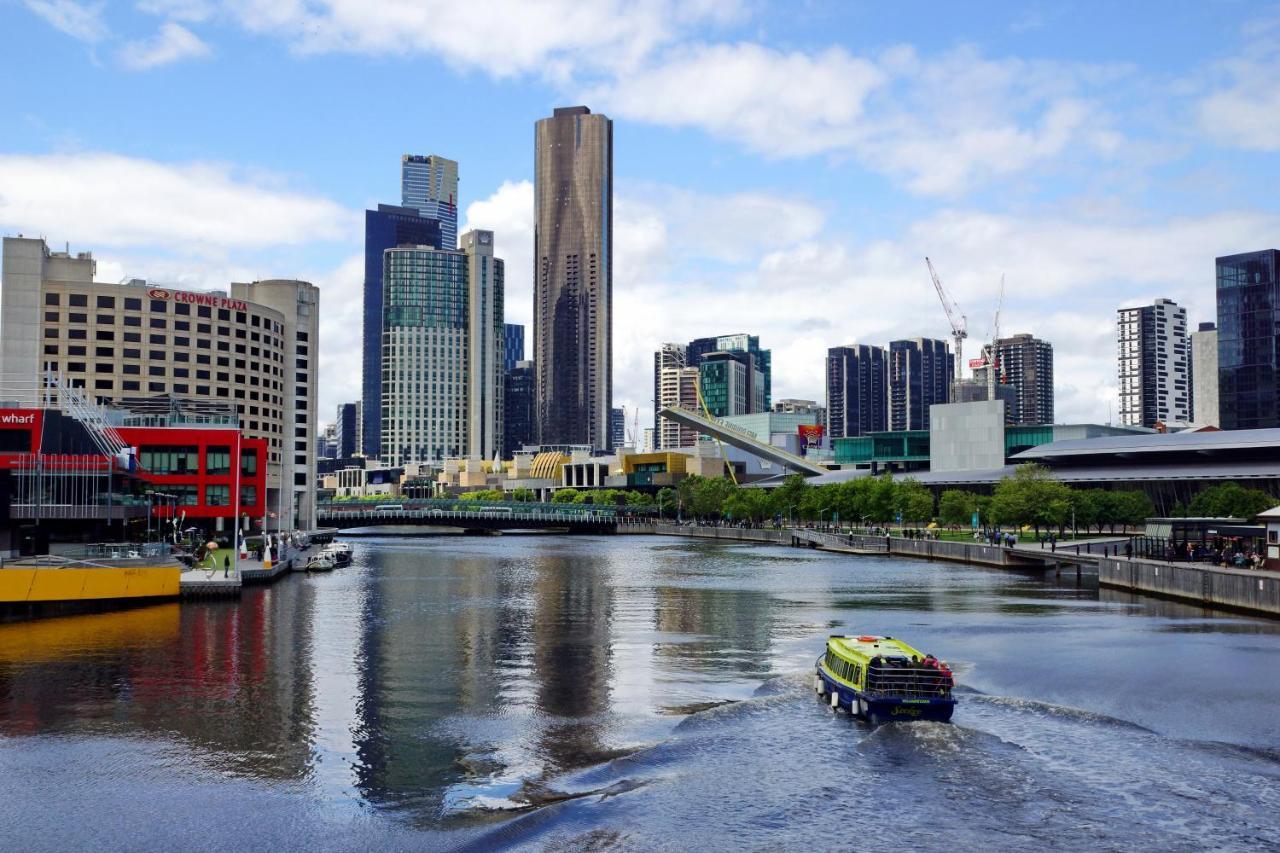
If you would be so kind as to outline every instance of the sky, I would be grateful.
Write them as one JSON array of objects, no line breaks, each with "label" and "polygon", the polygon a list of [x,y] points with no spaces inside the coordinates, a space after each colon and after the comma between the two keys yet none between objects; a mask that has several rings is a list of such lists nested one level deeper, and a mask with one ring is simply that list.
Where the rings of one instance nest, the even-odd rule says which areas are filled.
[{"label": "sky", "polygon": [[263,278],[303,278],[321,287],[321,413],[359,397],[362,209],[399,200],[399,158],[403,153],[438,154],[460,161],[461,228],[490,228],[506,268],[507,322],[530,323],[532,306],[533,124],[557,106],[583,104],[615,120],[614,399],[642,429],[652,418],[652,354],[661,342],[748,331],[773,351],[773,396],[824,399],[824,351],[834,345],[951,334],[923,258],[928,255],[968,321],[967,359],[991,336],[1002,275],[1001,334],[1032,333],[1054,344],[1057,421],[1105,422],[1116,417],[1115,310],[1165,297],[1187,307],[1191,324],[1214,319],[1214,257],[1280,245],[1280,4],[1221,0],[1114,3],[1024,2],[974,4],[720,0],[471,0],[137,0],[0,0],[0,71],[7,82],[0,129],[0,233],[44,236],[54,246],[95,253],[100,281],[140,278],[198,290]]}]

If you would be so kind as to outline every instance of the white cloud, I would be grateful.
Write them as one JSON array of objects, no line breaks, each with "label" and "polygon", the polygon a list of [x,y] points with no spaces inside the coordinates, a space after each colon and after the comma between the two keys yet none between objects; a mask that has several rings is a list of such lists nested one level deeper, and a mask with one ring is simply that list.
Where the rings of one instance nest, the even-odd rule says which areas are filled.
[{"label": "white cloud", "polygon": [[103,3],[79,3],[74,0],[24,0],[25,6],[58,30],[79,40],[91,43],[101,41],[109,34],[109,30],[102,18]]},{"label": "white cloud", "polygon": [[332,421],[338,404],[360,400],[362,393],[363,288],[364,270],[364,254],[355,254],[342,261],[336,268],[318,273],[308,279],[320,289],[320,387],[317,411],[322,422]]},{"label": "white cloud", "polygon": [[207,57],[212,51],[198,36],[173,20],[162,23],[154,38],[143,41],[132,41],[123,46],[119,54],[121,65],[134,70],[145,70],[185,59]]},{"label": "white cloud", "polygon": [[[468,204],[462,232],[474,229],[492,230],[495,235],[495,255],[505,261],[505,308],[506,322],[527,325],[531,324],[534,214],[533,184],[526,180],[517,182],[505,181],[492,195]],[[527,332],[526,356],[531,358],[531,348]]]},{"label": "white cloud", "polygon": [[140,11],[168,19],[192,23],[205,21],[213,17],[216,11],[215,4],[210,0],[142,0],[136,4]]},{"label": "white cloud", "polygon": [[246,179],[226,165],[197,163],[178,165],[105,153],[88,152],[76,154],[38,155],[0,155],[0,226],[15,231],[69,236],[86,243],[122,246],[150,245],[185,252],[268,247],[353,237],[357,232],[357,215],[329,200]]},{"label": "white cloud", "polygon": [[480,70],[499,77],[528,73],[561,78],[581,68],[630,68],[657,46],[675,39],[681,28],[694,22],[723,20],[735,13],[737,2],[708,2],[681,3],[674,0],[601,0],[585,3],[574,0],[494,0],[478,4],[463,4],[447,0],[383,0],[373,4],[360,0],[234,0],[227,4],[232,15],[251,31],[285,36],[302,52],[341,51],[372,54],[432,54],[459,68]]},{"label": "white cloud", "polygon": [[1235,57],[1219,64],[1214,70],[1225,83],[1203,97],[1197,104],[1198,119],[1204,133],[1221,144],[1232,147],[1265,151],[1280,151],[1280,47],[1276,44],[1280,36],[1280,15],[1270,19],[1257,21],[1246,28],[1243,46]]}]

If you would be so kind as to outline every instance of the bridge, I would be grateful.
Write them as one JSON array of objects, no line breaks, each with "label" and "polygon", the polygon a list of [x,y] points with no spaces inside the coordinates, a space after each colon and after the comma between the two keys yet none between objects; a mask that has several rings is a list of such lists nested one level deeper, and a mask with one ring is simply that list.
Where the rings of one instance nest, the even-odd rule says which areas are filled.
[{"label": "bridge", "polygon": [[678,407],[663,407],[658,410],[658,416],[692,429],[702,434],[714,437],[727,444],[787,469],[809,477],[830,473],[827,469],[758,438],[751,432],[690,410]]},{"label": "bridge", "polygon": [[317,509],[317,524],[321,527],[344,529],[383,526],[429,526],[459,529],[470,532],[514,530],[557,530],[573,533],[613,533],[619,523],[641,516],[648,517],[650,508],[640,511],[633,507],[543,503],[463,501],[459,500],[389,500],[381,503],[332,501],[321,503]]}]

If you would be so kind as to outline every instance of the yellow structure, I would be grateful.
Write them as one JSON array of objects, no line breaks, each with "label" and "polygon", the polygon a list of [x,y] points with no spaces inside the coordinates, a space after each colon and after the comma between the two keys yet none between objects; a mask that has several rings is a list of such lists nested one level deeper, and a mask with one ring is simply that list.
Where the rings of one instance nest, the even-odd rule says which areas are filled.
[{"label": "yellow structure", "polygon": [[180,568],[176,565],[168,567],[31,568],[0,568],[0,605],[7,604],[68,602],[103,600],[178,597],[180,587]]},{"label": "yellow structure", "polygon": [[570,461],[570,456],[554,451],[545,451],[537,454],[533,459],[529,476],[536,479],[560,479],[560,467]]},{"label": "yellow structure", "polygon": [[689,458],[687,454],[668,452],[651,452],[653,453],[630,454],[621,454],[622,468],[621,474],[634,474],[637,470],[658,472],[655,466],[662,465],[661,473],[674,474],[684,474],[686,470],[686,464]]},{"label": "yellow structure", "polygon": [[26,663],[70,659],[103,651],[142,646],[159,646],[175,642],[180,634],[179,603],[169,602],[105,613],[23,621],[0,624],[0,663]]}]

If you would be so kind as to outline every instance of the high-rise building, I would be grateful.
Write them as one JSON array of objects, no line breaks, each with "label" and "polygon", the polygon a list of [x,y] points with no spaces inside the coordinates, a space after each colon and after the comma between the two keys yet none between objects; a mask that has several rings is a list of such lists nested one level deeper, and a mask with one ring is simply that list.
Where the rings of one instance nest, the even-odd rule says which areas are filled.
[{"label": "high-rise building", "polygon": [[654,378],[655,421],[654,430],[658,449],[666,450],[696,445],[697,433],[692,429],[656,415],[657,411],[663,408],[683,408],[694,411],[700,411],[697,396],[699,369],[686,364],[687,348],[681,343],[665,343],[655,354],[655,367]]},{"label": "high-rise building", "polygon": [[362,417],[361,448],[364,456],[375,457],[379,454],[382,405],[381,397],[383,328],[382,321],[383,297],[383,264],[385,251],[390,248],[409,245],[442,248],[441,224],[439,220],[424,216],[415,208],[378,205],[376,210],[365,211],[365,236],[363,302],[362,381]]},{"label": "high-rise building", "polygon": [[354,456],[357,450],[358,430],[357,415],[358,403],[344,403],[338,405],[335,426],[337,445],[337,451],[336,458],[349,458]]},{"label": "high-rise building", "polygon": [[442,247],[450,249],[458,248],[457,212],[458,206],[458,162],[436,155],[418,155],[404,154],[401,160],[402,207],[417,209],[423,216],[440,221]]},{"label": "high-rise building", "polygon": [[535,374],[533,361],[521,360],[504,376],[504,405],[503,458],[510,459],[515,451],[535,442],[535,395],[534,388]]},{"label": "high-rise building", "polygon": [[1167,299],[1157,299],[1152,305],[1117,309],[1117,339],[1120,424],[1127,426],[1153,427],[1158,423],[1191,421],[1191,403],[1188,338],[1186,309]]},{"label": "high-rise building", "polygon": [[428,246],[408,246],[386,249],[384,269],[384,320],[381,459],[392,465],[462,456],[492,457],[502,446],[502,370],[503,264],[492,255],[492,231],[472,231],[462,236],[463,250],[443,250]]},{"label": "high-rise building", "polygon": [[266,494],[240,500],[242,505],[269,506],[284,527],[315,525],[310,501],[282,500],[282,496],[314,487],[316,351],[318,344],[318,289],[303,281],[273,281],[231,285],[230,290],[201,292],[160,287],[135,279],[125,284],[95,281],[96,263],[91,253],[52,252],[42,238],[4,238],[0,304],[0,372],[7,381],[31,388],[45,371],[60,372],[68,383],[101,402],[129,408],[159,403],[164,409],[191,401],[233,405],[243,437],[264,441],[264,457],[252,456],[253,474],[264,464]]},{"label": "high-rise building", "polygon": [[1192,420],[1198,424],[1219,426],[1218,363],[1218,334],[1215,322],[1201,322],[1196,332],[1191,333],[1192,367]]},{"label": "high-rise building", "polygon": [[536,367],[538,439],[541,444],[575,444],[606,448],[609,442],[609,413],[612,407],[612,121],[581,106],[555,109],[553,116],[535,123],[535,219],[533,355]]},{"label": "high-rise building", "polygon": [[852,345],[829,348],[826,363],[826,412],[828,437],[835,438],[860,436],[888,429],[888,358],[884,347]]},{"label": "high-rise building", "polygon": [[507,323],[504,327],[504,340],[505,344],[504,355],[504,372],[514,369],[516,363],[525,360],[525,354],[524,335],[525,329],[524,325]]},{"label": "high-rise building", "polygon": [[655,443],[656,441],[654,427],[645,427],[642,432],[642,436],[641,445],[639,449],[639,453],[653,453],[656,449]]},{"label": "high-rise building", "polygon": [[610,446],[616,449],[626,446],[626,435],[625,412],[623,408],[612,408],[610,414]]},{"label": "high-rise building", "polygon": [[1038,425],[1053,424],[1054,417],[1053,350],[1052,345],[1029,334],[1021,334],[995,341],[996,356],[1001,383],[1011,384],[1017,392],[1015,412],[1011,422],[1015,425]]},{"label": "high-rise building", "polygon": [[1280,251],[1273,249],[1216,258],[1219,425],[1224,429],[1248,429],[1280,426]]},{"label": "high-rise building", "polygon": [[324,425],[322,429],[317,436],[315,453],[318,459],[337,459],[337,430],[336,423],[329,423]]},{"label": "high-rise building", "polygon": [[[740,333],[695,339],[686,348],[686,366],[700,367],[715,353],[715,361],[723,361],[727,356],[742,365],[743,370],[739,371],[726,367],[713,373],[723,382],[731,372],[735,376],[745,377],[747,387],[736,397],[739,401],[734,410],[728,411],[726,415],[753,414],[768,411],[771,404],[771,351],[760,347],[758,336]],[[704,379],[704,397],[708,389]]]},{"label": "high-rise building", "polygon": [[889,429],[894,430],[925,430],[929,428],[929,414],[930,406],[949,402],[951,385],[954,374],[954,357],[945,341],[936,339],[918,338],[890,342],[889,350]]}]

